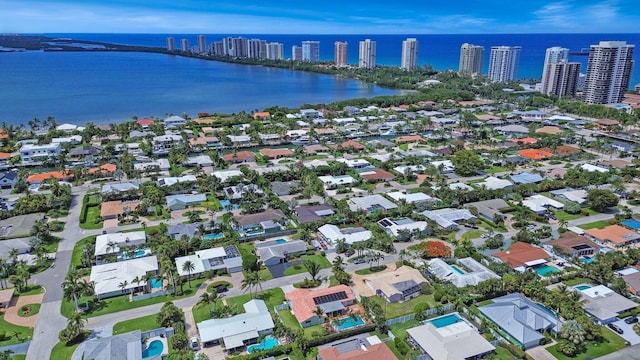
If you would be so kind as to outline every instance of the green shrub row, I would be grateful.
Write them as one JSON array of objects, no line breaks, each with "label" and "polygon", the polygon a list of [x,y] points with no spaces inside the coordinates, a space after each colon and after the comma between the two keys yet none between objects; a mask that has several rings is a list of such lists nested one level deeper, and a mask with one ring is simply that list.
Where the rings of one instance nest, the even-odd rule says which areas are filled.
[{"label": "green shrub row", "polygon": [[293,344],[288,344],[284,345],[278,346],[269,350],[264,350],[255,352],[251,354],[232,357],[227,358],[230,360],[258,360],[267,358],[271,356],[276,356],[290,353],[293,349]]}]

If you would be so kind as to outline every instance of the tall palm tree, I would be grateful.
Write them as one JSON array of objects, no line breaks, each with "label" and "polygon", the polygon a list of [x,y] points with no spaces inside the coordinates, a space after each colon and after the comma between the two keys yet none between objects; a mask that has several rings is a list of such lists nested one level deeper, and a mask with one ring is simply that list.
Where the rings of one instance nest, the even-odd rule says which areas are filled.
[{"label": "tall palm tree", "polygon": [[211,304],[215,302],[215,301],[212,295],[205,291],[206,292],[202,293],[197,303],[195,304],[198,306],[204,306],[206,305],[209,309],[210,313],[212,311],[211,308]]},{"label": "tall palm tree", "polygon": [[262,289],[262,288],[261,284],[262,280],[258,272],[254,271],[250,271],[245,274],[245,275],[243,280],[241,284],[241,289],[246,291],[246,289],[248,289],[252,298],[254,295],[252,292],[253,287]]},{"label": "tall palm tree", "polygon": [[305,268],[312,278],[312,281],[315,283],[318,275],[321,269],[320,264],[310,260],[304,263]]},{"label": "tall palm tree", "polygon": [[133,292],[132,293],[136,290],[140,283],[144,281],[144,278],[139,277],[141,276],[137,276],[133,279],[132,279],[131,283],[136,283],[137,287],[131,291]]},{"label": "tall palm tree", "polygon": [[81,295],[83,291],[82,286],[80,279],[80,274],[74,269],[69,272],[65,278],[62,284],[63,291],[65,299],[73,299],[76,313],[79,312],[78,299]]},{"label": "tall palm tree", "polygon": [[75,312],[77,313],[72,314],[68,319],[68,323],[67,324],[68,328],[72,329],[75,334],[80,334],[80,333],[86,324],[87,323],[87,319],[80,313]]},{"label": "tall palm tree", "polygon": [[124,293],[126,289],[126,288],[129,284],[127,280],[123,280],[125,281],[120,282],[118,286],[120,289],[121,287],[122,292]]},{"label": "tall palm tree", "polygon": [[191,287],[190,283],[191,273],[191,272],[195,270],[195,263],[194,263],[190,260],[188,260],[184,262],[182,266],[182,270],[183,272],[187,272],[188,276],[188,279],[189,287]]}]

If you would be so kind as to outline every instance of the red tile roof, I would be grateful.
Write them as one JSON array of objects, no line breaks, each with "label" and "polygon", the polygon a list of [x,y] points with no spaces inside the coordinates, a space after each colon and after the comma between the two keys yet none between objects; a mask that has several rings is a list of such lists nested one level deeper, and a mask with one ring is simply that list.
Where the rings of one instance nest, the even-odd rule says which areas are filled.
[{"label": "red tile roof", "polygon": [[524,150],[517,151],[520,156],[535,160],[540,160],[548,158],[553,156],[554,154],[548,151],[546,151],[542,149],[524,149]]},{"label": "red tile roof", "polygon": [[400,143],[419,142],[424,140],[424,138],[422,136],[418,135],[407,135],[409,136],[404,136],[398,137],[395,139],[396,143]]},{"label": "red tile roof", "polygon": [[518,138],[510,139],[511,142],[521,144],[533,144],[537,143],[537,139],[529,137],[525,138]]},{"label": "red tile roof", "polygon": [[154,120],[146,118],[144,119],[138,120],[137,123],[139,125],[152,125],[154,124]]},{"label": "red tile roof", "polygon": [[596,228],[585,230],[585,233],[601,241],[608,241],[616,244],[617,245],[622,245],[626,244],[629,240],[625,237],[636,234],[638,234],[634,231],[626,228],[619,225],[611,225],[601,229]]},{"label": "red tile roof", "polygon": [[367,180],[381,180],[390,181],[392,180],[396,177],[391,173],[382,169],[375,169],[367,171],[360,173],[361,177]]},{"label": "red tile roof", "polygon": [[236,153],[230,153],[223,156],[223,160],[227,161],[244,160],[253,159],[255,156],[255,154],[249,151],[240,151]]},{"label": "red tile roof", "polygon": [[117,166],[113,164],[105,164],[98,167],[95,167],[88,170],[89,175],[90,174],[94,174],[99,172],[102,173],[114,173],[117,168]]},{"label": "red tile roof", "polygon": [[1,152],[0,153],[0,159],[9,159],[11,157],[11,153]]},{"label": "red tile roof", "polygon": [[343,149],[345,149],[351,147],[352,147],[357,150],[364,150],[366,147],[363,145],[353,140],[349,140],[344,142],[340,145]]},{"label": "red tile roof", "polygon": [[70,171],[54,171],[52,172],[48,172],[30,175],[27,179],[27,183],[37,182],[41,182],[48,179],[55,178],[59,180],[67,180],[73,178],[74,174]]},{"label": "red tile roof", "polygon": [[315,313],[317,306],[313,299],[322,296],[344,292],[346,293],[347,297],[346,299],[342,299],[341,302],[346,303],[352,303],[355,297],[350,287],[345,285],[339,285],[331,287],[317,290],[297,289],[285,296],[287,300],[291,302],[294,315],[300,323],[301,323],[317,315]]},{"label": "red tile roof", "polygon": [[339,351],[337,346],[333,346],[318,351],[318,356],[324,360],[397,360],[397,358],[385,343],[380,343],[366,347],[366,350],[359,348],[353,351],[342,353]]},{"label": "red tile roof", "polygon": [[522,242],[515,242],[509,250],[499,252],[492,255],[497,258],[498,258],[503,262],[508,264],[513,269],[517,267],[525,265],[525,263],[541,259],[547,259],[551,257],[548,253],[541,248]]},{"label": "red tile roof", "polygon": [[255,112],[253,116],[254,119],[263,118],[270,118],[271,116],[269,112]]},{"label": "red tile roof", "polygon": [[293,155],[293,151],[287,148],[280,148],[274,149],[268,148],[264,148],[259,150],[260,154],[261,154],[271,159],[280,157],[284,157]]}]

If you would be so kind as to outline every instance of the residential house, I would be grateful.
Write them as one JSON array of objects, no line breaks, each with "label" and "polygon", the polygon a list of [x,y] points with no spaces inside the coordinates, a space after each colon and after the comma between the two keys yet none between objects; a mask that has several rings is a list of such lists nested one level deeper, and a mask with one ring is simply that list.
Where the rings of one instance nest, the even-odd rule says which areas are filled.
[{"label": "residential house", "polygon": [[269,159],[276,159],[293,156],[293,151],[287,148],[277,148],[273,149],[269,148],[263,148],[259,150],[260,154],[264,156]]},{"label": "residential house", "polygon": [[215,136],[200,136],[189,140],[190,145],[195,149],[203,150],[220,147],[222,145],[219,138]]},{"label": "residential house", "polygon": [[243,236],[247,236],[263,234],[266,232],[280,230],[284,227],[280,223],[288,220],[283,212],[278,209],[270,209],[259,213],[236,216],[235,217],[238,224],[238,232]]},{"label": "residential house", "polygon": [[[355,299],[354,293],[350,287],[346,285],[338,285],[328,288],[315,290],[301,289],[297,289],[285,295],[285,297],[288,302],[292,312],[303,328],[309,327],[315,325],[322,324],[327,316],[336,316],[345,315],[348,307],[354,303]],[[317,310],[319,307],[324,315],[318,315]]]},{"label": "residential house", "polygon": [[328,152],[328,148],[323,145],[319,144],[313,144],[305,146],[304,146],[303,150],[305,155],[308,156],[312,156]]},{"label": "residential house", "polygon": [[564,206],[564,204],[558,201],[554,200],[542,195],[537,194],[529,197],[522,201],[522,205],[528,208],[538,215],[541,215],[547,212],[548,209],[551,208],[558,210],[562,209]]},{"label": "residential house", "polygon": [[238,163],[255,162],[255,155],[253,152],[247,151],[239,151],[237,152],[231,153],[223,155],[222,158],[225,162],[232,163]]},{"label": "residential house", "polygon": [[295,207],[294,211],[297,217],[298,223],[302,224],[317,221],[321,221],[323,217],[334,215],[335,213],[334,209],[330,205],[324,204],[318,204],[320,205],[301,206]]},{"label": "residential house", "polygon": [[376,182],[383,181],[387,182],[395,180],[395,175],[385,170],[381,169],[374,169],[372,170],[364,171],[359,173],[360,177],[370,182]]},{"label": "residential house", "polygon": [[271,266],[286,262],[290,257],[306,253],[307,249],[307,243],[301,240],[284,241],[276,240],[261,242],[254,242],[256,252],[262,262],[266,266]]},{"label": "residential house", "polygon": [[[454,323],[443,326],[435,326],[435,321],[428,321],[421,325],[413,328],[407,329],[408,341],[419,349],[428,359],[437,360],[465,360],[482,359],[491,353],[495,351],[495,347],[490,343],[480,334],[476,328],[460,318],[460,320]],[[456,314],[447,316],[460,316]]]},{"label": "residential house", "polygon": [[170,168],[170,164],[168,159],[161,158],[155,159],[151,161],[138,163],[134,163],[134,169],[143,172],[156,171],[154,170],[161,171],[168,171]]},{"label": "residential house", "polygon": [[161,187],[166,187],[174,185],[180,183],[193,183],[197,182],[197,179],[195,175],[194,175],[188,174],[190,175],[185,175],[177,177],[167,177],[161,178],[156,181],[156,184]]},{"label": "residential house", "polygon": [[363,279],[368,287],[375,291],[376,295],[384,298],[390,303],[407,301],[419,295],[423,285],[428,283],[420,271],[409,266],[402,266],[394,271],[378,274],[372,277]]},{"label": "residential house", "polygon": [[412,192],[408,193],[401,191],[396,191],[394,192],[386,193],[387,196],[391,198],[397,203],[398,203],[402,200],[409,204],[419,203],[424,202],[433,202],[439,200],[426,194],[422,192]]},{"label": "residential house", "polygon": [[70,124],[67,123],[56,126],[56,130],[58,131],[62,131],[67,133],[71,133],[75,131],[79,131],[80,132],[84,131],[85,128],[74,124]]},{"label": "residential house", "polygon": [[362,197],[350,198],[348,202],[351,211],[363,210],[370,213],[374,213],[378,211],[387,211],[392,210],[398,208],[395,204],[389,200],[378,194],[371,195]]},{"label": "residential house", "polygon": [[87,173],[94,176],[99,177],[106,177],[113,176],[114,174],[117,169],[117,165],[106,163],[108,164],[103,164],[97,167],[93,167],[88,169]]},{"label": "residential house", "polygon": [[504,214],[500,211],[504,209],[508,209],[511,207],[502,199],[493,199],[489,200],[475,202],[464,204],[464,207],[468,209],[473,208],[477,210],[479,216],[481,216],[485,219],[492,222],[496,222],[497,217],[504,218]]},{"label": "residential house", "polygon": [[348,140],[337,146],[334,148],[339,149],[347,150],[360,151],[364,150],[367,148],[365,146],[353,140]]},{"label": "residential house", "polygon": [[414,234],[421,233],[425,233],[429,230],[426,221],[417,221],[407,218],[399,218],[393,219],[386,217],[377,222],[379,226],[383,228],[387,234],[401,241],[407,240]]},{"label": "residential house", "polygon": [[425,140],[422,136],[418,135],[410,135],[406,136],[401,136],[396,138],[395,141],[398,144],[409,143],[422,142]]},{"label": "residential house", "polygon": [[519,174],[513,175],[510,176],[511,180],[516,184],[520,185],[521,184],[536,184],[543,181],[544,179],[543,177],[538,174],[534,173],[524,172]]},{"label": "residential house", "polygon": [[488,305],[480,306],[478,309],[481,313],[522,345],[526,350],[539,345],[541,340],[545,338],[543,332],[550,331],[558,334],[563,323],[556,316],[542,308],[532,301],[518,293],[515,293],[492,299],[493,303]]},{"label": "residential house", "polygon": [[129,137],[130,139],[135,141],[136,140],[143,139],[149,137],[155,137],[156,135],[157,134],[152,131],[144,131],[134,130],[129,133]]},{"label": "residential house", "polygon": [[594,256],[600,252],[601,247],[592,241],[587,237],[575,234],[572,232],[565,232],[561,238],[549,241],[543,245],[545,248],[550,247],[555,252],[562,255],[570,257]]},{"label": "residential house", "polygon": [[270,185],[271,185],[271,191],[278,196],[286,196],[300,191],[300,183],[297,181],[288,181],[284,182],[278,181],[272,181]]},{"label": "residential house", "polygon": [[206,230],[207,226],[205,222],[205,224],[195,223],[188,224],[180,223],[181,224],[170,225],[169,224],[167,234],[174,239],[178,240],[185,236],[189,239],[191,239],[199,233],[199,229],[200,225],[204,225]]},{"label": "residential house", "polygon": [[347,165],[347,167],[358,170],[365,169],[371,167],[371,163],[364,159],[355,159],[337,158],[336,160],[337,162],[341,162]]},{"label": "residential house", "polygon": [[637,303],[617,293],[604,285],[599,285],[586,288],[580,288],[576,287],[575,289],[580,292],[581,298],[585,302],[582,308],[588,315],[592,316],[597,323],[603,324],[607,324],[618,320],[618,316],[622,313],[637,307]]},{"label": "residential house", "polygon": [[520,242],[515,242],[508,250],[495,253],[492,256],[494,260],[500,262],[508,264],[511,269],[521,272],[523,272],[530,268],[534,268],[539,266],[544,265],[550,261],[552,256],[543,249],[528,243]]},{"label": "residential house", "polygon": [[580,168],[588,172],[597,172],[604,173],[609,172],[609,169],[605,167],[600,166],[586,163],[581,165]]},{"label": "residential house", "polygon": [[539,161],[537,160],[542,160],[553,157],[554,155],[552,152],[541,149],[524,149],[518,151],[518,154],[523,157],[529,159]]},{"label": "residential house", "polygon": [[244,198],[247,193],[252,193],[257,196],[262,197],[265,195],[263,191],[257,185],[253,184],[241,184],[243,183],[237,185],[226,187],[223,190],[227,199],[234,203],[238,203]]},{"label": "residential house", "polygon": [[476,219],[476,218],[468,209],[464,209],[442,208],[444,209],[431,210],[427,210],[421,213],[429,219],[435,221],[438,225],[444,229],[451,230],[459,229],[458,223],[462,221],[466,221]]},{"label": "residential house", "polygon": [[[82,360],[86,359],[99,360],[124,359],[131,360],[143,360],[143,344],[146,342],[140,330],[104,337],[94,337],[80,343],[71,356],[71,360]],[[165,346],[162,353],[156,356],[145,357],[145,360],[159,360],[168,353],[167,345],[163,345]]]},{"label": "residential house", "polygon": [[168,151],[170,148],[179,144],[183,141],[183,137],[179,135],[175,134],[166,134],[164,135],[156,136],[152,138],[154,152],[161,150]]},{"label": "residential house", "polygon": [[18,175],[17,171],[9,171],[5,173],[0,173],[0,188],[3,189],[13,189],[18,179]]},{"label": "residential house", "polygon": [[43,161],[49,160],[61,154],[62,152],[62,148],[60,143],[52,143],[48,144],[39,145],[35,144],[25,144],[20,148],[19,153],[21,160],[22,164],[30,164],[39,163]]},{"label": "residential house", "polygon": [[395,167],[394,166],[393,170],[398,173],[403,175],[408,174],[418,174],[424,172],[426,169],[426,167],[422,165],[400,165]]},{"label": "residential house", "polygon": [[640,296],[640,271],[636,271],[629,274],[621,276],[627,285],[628,289],[633,295]]},{"label": "residential house", "polygon": [[101,194],[111,194],[131,192],[137,192],[141,184],[134,182],[123,182],[121,183],[116,183],[104,184],[101,189]]},{"label": "residential house", "polygon": [[189,207],[198,206],[207,201],[206,194],[178,194],[176,195],[172,195],[166,196],[166,201],[167,205],[170,210],[184,209]]},{"label": "residential house", "polygon": [[586,203],[587,197],[587,191],[582,189],[577,190],[572,188],[565,188],[556,190],[549,191],[551,195],[561,201],[568,201],[575,202],[582,205]]},{"label": "residential house", "polygon": [[585,230],[585,234],[603,244],[613,247],[624,246],[634,244],[640,242],[640,234],[635,231],[626,228],[619,225],[610,225],[602,229],[596,228]]},{"label": "residential house", "polygon": [[76,159],[80,160],[100,154],[102,152],[102,148],[97,146],[89,145],[84,146],[76,147],[69,150],[68,157],[72,159]]},{"label": "residential house", "polygon": [[144,129],[148,128],[154,124],[156,122],[152,119],[146,118],[142,119],[140,119],[136,121],[136,124],[140,126],[140,127]]},{"label": "residential house", "polygon": [[512,182],[508,180],[492,176],[488,176],[483,182],[476,183],[480,187],[484,187],[488,190],[496,190],[512,188],[514,186]]},{"label": "residential house", "polygon": [[339,175],[341,176],[326,175],[317,177],[322,181],[324,185],[326,190],[336,189],[340,187],[346,186],[350,186],[356,184],[357,184],[357,180],[349,175]]},{"label": "residential house", "polygon": [[116,201],[109,201],[101,203],[101,208],[100,213],[102,220],[116,219],[120,216],[131,213],[136,209],[140,202],[134,201],[125,202],[118,200]]},{"label": "residential house", "polygon": [[[90,281],[94,283],[95,292],[99,299],[104,299],[132,292],[141,287],[147,286],[147,282],[144,277],[149,273],[157,273],[158,269],[158,261],[156,256],[148,256],[112,263],[107,263],[91,267]],[[132,281],[136,278],[143,281],[138,282]]]},{"label": "residential house", "polygon": [[146,243],[146,235],[145,231],[133,231],[135,232],[119,233],[109,233],[96,236],[94,256],[98,259],[108,255],[119,254],[120,252],[120,246],[134,247]]},{"label": "residential house", "polygon": [[439,258],[435,258],[428,261],[429,267],[429,273],[441,280],[449,281],[454,285],[459,288],[467,286],[474,286],[484,281],[491,279],[500,279],[500,276],[499,276],[471,257],[458,259],[458,264],[454,265],[451,265]]},{"label": "residential house", "polygon": [[349,339],[337,341],[326,347],[319,347],[317,358],[319,360],[352,360],[356,359],[361,360],[397,360],[397,358],[387,345],[376,336],[371,336],[364,339],[355,337]]},{"label": "residential house", "polygon": [[599,119],[595,121],[595,124],[599,130],[606,131],[610,131],[614,129],[620,125],[619,121],[611,119]]},{"label": "residential house", "polygon": [[215,171],[210,175],[214,176],[219,179],[223,183],[234,178],[241,178],[245,175],[239,170],[233,169],[231,170],[223,170]]},{"label": "residential house", "polygon": [[60,171],[54,171],[29,175],[27,178],[27,183],[32,184],[41,184],[41,183],[51,179],[55,179],[59,181],[68,181],[74,178],[74,174],[69,170],[62,170]]},{"label": "residential house", "polygon": [[213,166],[213,161],[209,155],[205,154],[192,154],[194,155],[190,155],[185,163],[185,165],[191,166],[195,166],[200,167],[200,168]]},{"label": "residential house", "polygon": [[233,146],[240,147],[245,147],[250,145],[251,143],[251,139],[249,135],[236,135],[238,136],[232,135],[227,135]]},{"label": "residential house", "polygon": [[[235,245],[226,245],[228,246],[211,248],[197,251],[192,255],[184,256],[175,258],[176,268],[180,276],[188,276],[202,273],[206,271],[222,271],[228,273],[234,273],[242,271],[242,258],[238,250]],[[189,261],[195,266],[190,270],[186,269],[183,264]]]},{"label": "residential house", "polygon": [[520,125],[506,125],[504,126],[499,126],[494,128],[494,131],[507,135],[516,134],[526,134],[530,133],[528,127]]},{"label": "residential house", "polygon": [[430,162],[430,165],[434,166],[440,173],[444,174],[453,173],[455,169],[455,167],[453,164],[451,160],[443,160],[439,161],[434,161]]},{"label": "residential house", "polygon": [[186,120],[183,118],[179,116],[174,115],[164,119],[164,125],[165,129],[170,129],[179,127],[187,125],[186,124]]},{"label": "residential house", "polygon": [[352,245],[357,242],[368,241],[372,236],[372,232],[361,227],[345,228],[341,229],[335,225],[330,224],[326,224],[318,228],[318,233],[320,238],[333,245],[337,244],[338,240],[343,240],[345,244]]}]

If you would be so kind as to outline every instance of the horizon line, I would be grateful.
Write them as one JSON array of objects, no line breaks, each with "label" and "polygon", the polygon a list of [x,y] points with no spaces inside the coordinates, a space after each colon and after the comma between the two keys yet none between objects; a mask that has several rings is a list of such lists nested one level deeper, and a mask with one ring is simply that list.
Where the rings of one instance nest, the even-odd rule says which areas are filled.
[{"label": "horizon line", "polygon": [[102,34],[145,35],[200,35],[204,34],[211,35],[239,34],[252,35],[348,35],[352,36],[361,35],[388,35],[392,36],[405,35],[409,36],[438,35],[551,35],[555,34],[576,35],[592,35],[611,34],[634,35],[640,35],[640,32],[537,32],[515,33],[508,32],[502,33],[414,33],[328,33],[244,33],[240,32],[228,33],[207,33],[203,32],[195,33],[169,32],[164,33],[162,32],[63,32],[39,32],[31,33],[17,32],[13,33],[9,32],[2,32],[0,35],[35,35],[58,34]]}]

